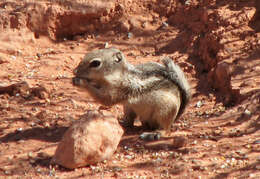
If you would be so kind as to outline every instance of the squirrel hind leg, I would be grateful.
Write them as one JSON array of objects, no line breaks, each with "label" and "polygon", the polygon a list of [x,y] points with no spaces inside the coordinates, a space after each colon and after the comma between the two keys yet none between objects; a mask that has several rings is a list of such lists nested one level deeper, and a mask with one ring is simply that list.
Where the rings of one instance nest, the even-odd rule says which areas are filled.
[{"label": "squirrel hind leg", "polygon": [[159,140],[162,136],[165,137],[170,135],[171,131],[171,126],[172,124],[175,120],[177,113],[178,109],[174,108],[170,111],[172,112],[167,115],[169,116],[163,116],[165,117],[159,116],[162,118],[158,118],[161,120],[147,120],[142,122],[143,127],[150,130],[154,130],[151,132],[145,132],[140,135],[140,139],[147,141]]},{"label": "squirrel hind leg", "polygon": [[154,131],[160,128],[160,125],[155,121],[147,120],[143,121],[145,120],[141,121],[142,123],[142,127],[147,130],[150,130]]}]

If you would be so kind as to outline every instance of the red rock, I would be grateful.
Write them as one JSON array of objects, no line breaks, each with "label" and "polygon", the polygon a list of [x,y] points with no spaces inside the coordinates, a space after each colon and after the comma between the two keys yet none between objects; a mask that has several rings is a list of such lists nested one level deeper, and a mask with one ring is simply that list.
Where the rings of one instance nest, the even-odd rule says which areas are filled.
[{"label": "red rock", "polygon": [[115,151],[123,134],[123,130],[118,122],[116,118],[111,115],[104,115],[100,113],[96,112],[89,112],[80,119],[80,120],[74,123],[65,133],[62,139],[57,148],[54,156],[52,161],[67,168],[71,169],[97,163],[110,158]]}]

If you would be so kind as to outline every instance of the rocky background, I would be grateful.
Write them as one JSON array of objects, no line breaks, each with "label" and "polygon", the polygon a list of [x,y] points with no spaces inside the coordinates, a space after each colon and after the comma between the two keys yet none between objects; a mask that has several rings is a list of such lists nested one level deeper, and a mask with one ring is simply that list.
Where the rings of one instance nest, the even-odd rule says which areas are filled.
[{"label": "rocky background", "polygon": [[[38,0],[1,0],[0,6],[0,178],[144,178],[260,178],[260,25],[260,0],[148,0],[144,1],[134,0]],[[136,64],[148,61],[158,61],[164,56],[171,56],[184,70],[191,84],[193,92],[193,99],[186,112],[172,127],[171,137],[154,142],[141,141],[138,137],[142,131],[136,122],[136,128],[125,133],[112,159],[96,164],[73,170],[65,169],[50,162],[58,143],[69,126],[88,110],[102,110],[121,116],[122,112],[121,106],[106,107],[98,104],[85,92],[73,87],[71,83],[72,72],[87,51],[112,46],[121,49],[132,63]]]}]

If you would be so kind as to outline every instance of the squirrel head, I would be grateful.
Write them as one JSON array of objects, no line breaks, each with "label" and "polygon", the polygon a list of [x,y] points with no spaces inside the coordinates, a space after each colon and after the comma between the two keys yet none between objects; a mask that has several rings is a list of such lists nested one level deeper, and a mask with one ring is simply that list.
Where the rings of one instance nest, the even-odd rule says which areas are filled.
[{"label": "squirrel head", "polygon": [[120,84],[120,82],[124,76],[124,72],[128,70],[129,65],[123,54],[120,50],[113,48],[102,49],[93,51],[85,55],[83,59],[75,69],[73,72],[75,76],[72,80],[74,86],[78,86],[84,88],[89,91],[97,94],[104,90],[103,88],[110,89]]}]

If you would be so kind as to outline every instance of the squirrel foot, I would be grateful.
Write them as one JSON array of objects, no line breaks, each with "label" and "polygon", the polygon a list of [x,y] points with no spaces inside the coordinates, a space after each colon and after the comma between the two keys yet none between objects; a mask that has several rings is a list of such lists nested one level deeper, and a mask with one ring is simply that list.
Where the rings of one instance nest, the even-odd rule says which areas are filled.
[{"label": "squirrel foot", "polygon": [[149,141],[159,140],[161,137],[161,133],[159,132],[145,132],[143,133],[138,137],[142,140]]}]

